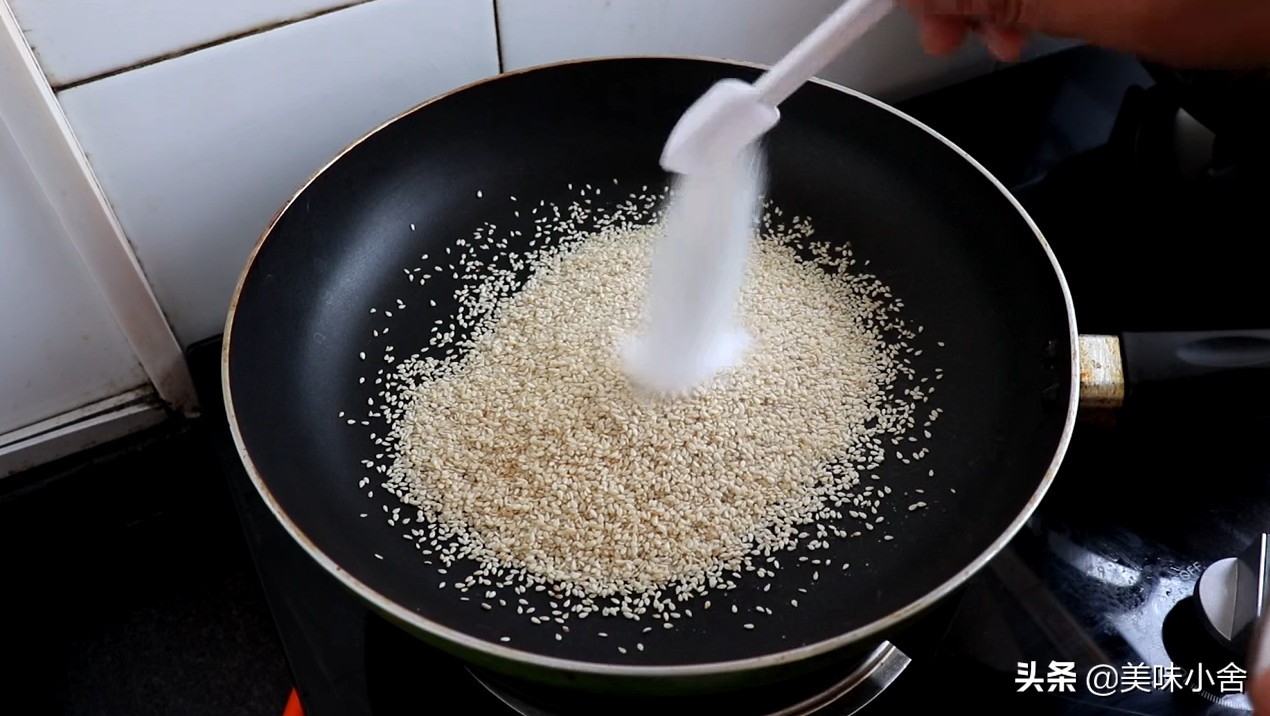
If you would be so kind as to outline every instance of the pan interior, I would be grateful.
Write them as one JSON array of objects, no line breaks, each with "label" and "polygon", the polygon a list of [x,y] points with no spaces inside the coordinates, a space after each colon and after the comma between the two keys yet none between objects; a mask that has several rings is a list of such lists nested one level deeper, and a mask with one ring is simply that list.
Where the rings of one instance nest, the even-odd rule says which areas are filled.
[{"label": "pan interior", "polygon": [[[771,198],[787,212],[812,218],[818,237],[851,242],[858,259],[891,287],[930,348],[911,360],[921,372],[944,371],[929,404],[945,411],[933,429],[929,457],[909,465],[890,459],[877,472],[899,497],[883,504],[884,526],[816,554],[833,566],[785,559],[780,576],[765,593],[762,580],[745,578],[734,591],[711,594],[709,611],[699,603],[674,628],[595,615],[569,621],[568,638],[556,640],[557,627],[533,625],[513,608],[482,609],[483,593],[437,589],[444,580],[383,513],[398,503],[372,481],[358,487],[375,450],[362,419],[388,344],[402,357],[425,345],[432,321],[427,298],[451,288],[434,281],[426,294],[403,273],[485,223],[532,226],[513,212],[534,201],[569,203],[585,183],[606,188],[597,203],[666,184],[657,162],[664,138],[680,113],[712,83],[726,75],[753,79],[755,70],[703,60],[623,59],[569,64],[501,77],[422,106],[373,133],[334,162],[294,199],[262,241],[241,285],[230,327],[226,380],[236,429],[257,481],[313,549],[370,590],[362,596],[399,606],[423,632],[446,628],[486,643],[569,660],[630,665],[702,664],[772,655],[874,625],[926,596],[976,562],[1031,508],[1070,424],[1072,325],[1063,285],[1040,238],[1000,189],[964,157],[928,132],[875,104],[828,86],[808,85],[783,106],[783,119],[767,140]],[[524,599],[545,609],[546,595],[530,593]],[[906,506],[920,499],[928,507],[911,513]],[[409,308],[387,316],[401,299]]]}]

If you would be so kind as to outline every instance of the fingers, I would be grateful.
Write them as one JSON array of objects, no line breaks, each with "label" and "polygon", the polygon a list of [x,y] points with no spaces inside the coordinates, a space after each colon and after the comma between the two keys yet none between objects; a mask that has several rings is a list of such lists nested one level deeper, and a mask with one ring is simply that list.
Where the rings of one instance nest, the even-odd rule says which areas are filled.
[{"label": "fingers", "polygon": [[990,53],[999,61],[1012,62],[1019,60],[1026,42],[1026,35],[1020,31],[993,25],[977,26],[972,22],[960,17],[940,15],[922,17],[920,21],[920,38],[924,50],[932,55],[941,56],[950,54],[956,51],[963,45],[968,34],[974,32],[980,36]]},{"label": "fingers", "polygon": [[924,50],[933,55],[940,56],[953,53],[961,47],[969,30],[969,24],[963,18],[935,15],[923,17],[920,22],[920,37]]},{"label": "fingers", "polygon": [[902,0],[903,4],[911,11],[920,16],[941,15],[956,16],[975,19],[984,23],[1012,28],[1025,27],[1032,14],[1031,10],[1036,3],[1030,0]]},{"label": "fingers", "polygon": [[1019,60],[1026,41],[1025,26],[1020,24],[1024,16],[1024,7],[1033,4],[1032,0],[900,0],[920,21],[920,34],[922,45],[927,52],[934,55],[947,55],[959,49],[972,31],[979,35],[992,55],[998,60],[1010,62]]},{"label": "fingers", "polygon": [[983,26],[981,34],[984,42],[990,53],[997,59],[1004,62],[1015,62],[1020,59],[1027,39],[1025,34],[1018,30],[995,25]]}]

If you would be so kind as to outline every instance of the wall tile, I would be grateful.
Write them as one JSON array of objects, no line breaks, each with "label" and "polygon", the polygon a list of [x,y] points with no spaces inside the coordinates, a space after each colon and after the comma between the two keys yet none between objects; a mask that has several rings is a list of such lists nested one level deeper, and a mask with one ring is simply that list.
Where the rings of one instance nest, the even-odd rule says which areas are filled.
[{"label": "wall tile", "polygon": [[54,85],[67,84],[261,27],[307,16],[320,11],[353,3],[359,0],[201,0],[193,2],[173,2],[165,0],[10,0],[13,9],[46,74]]},{"label": "wall tile", "polygon": [[470,0],[379,0],[220,45],[63,91],[59,97],[180,340],[185,344],[221,333],[231,293],[250,251],[273,215],[306,179],[350,143],[389,118],[441,92],[498,72],[492,4]]},{"label": "wall tile", "polygon": [[0,120],[0,372],[0,435],[145,384],[147,379],[124,336],[8,130]]}]

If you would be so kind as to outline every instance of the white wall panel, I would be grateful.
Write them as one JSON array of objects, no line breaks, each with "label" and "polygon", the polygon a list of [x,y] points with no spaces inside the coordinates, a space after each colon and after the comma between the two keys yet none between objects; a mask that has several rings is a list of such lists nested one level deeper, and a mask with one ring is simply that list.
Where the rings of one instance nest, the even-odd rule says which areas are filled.
[{"label": "white wall panel", "polygon": [[0,435],[148,383],[145,374],[57,218],[8,130],[0,121]]},{"label": "white wall panel", "polygon": [[361,0],[209,0],[173,2],[169,0],[9,0],[29,41],[51,82],[56,85],[71,83],[257,28],[298,18]]},{"label": "white wall panel", "polygon": [[182,344],[221,333],[231,293],[252,246],[277,210],[310,175],[351,142],[389,118],[437,94],[498,72],[492,3],[469,0],[377,0],[69,89],[58,96]]}]

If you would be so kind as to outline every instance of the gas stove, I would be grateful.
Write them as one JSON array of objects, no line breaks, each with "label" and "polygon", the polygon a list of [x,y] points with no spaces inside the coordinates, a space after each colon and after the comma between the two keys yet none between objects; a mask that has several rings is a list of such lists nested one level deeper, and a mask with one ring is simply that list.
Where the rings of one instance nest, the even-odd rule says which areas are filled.
[{"label": "gas stove", "polygon": [[[701,712],[840,716],[920,713],[955,707],[1039,714],[1234,714],[1251,711],[1243,692],[1246,663],[1232,613],[1234,558],[1265,564],[1263,532],[1270,529],[1270,455],[1257,447],[1270,432],[1270,416],[1233,419],[1198,414],[1085,413],[1052,491],[1024,529],[991,563],[910,632],[832,674],[814,674],[796,685],[694,703],[610,704],[516,684],[473,670],[409,636],[366,609],[305,554],[275,522],[243,472],[219,407],[219,340],[193,346],[188,355],[213,425],[223,466],[307,716],[354,716],[436,712],[443,701],[478,716]],[[1013,189],[1050,240],[1072,288],[1081,333],[1268,327],[1248,250],[1235,226],[1252,214],[1246,184],[1203,163],[1204,129],[1191,126],[1134,60],[1079,47],[899,105],[961,145]]]}]

